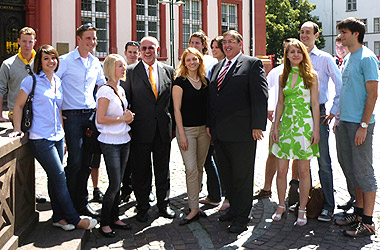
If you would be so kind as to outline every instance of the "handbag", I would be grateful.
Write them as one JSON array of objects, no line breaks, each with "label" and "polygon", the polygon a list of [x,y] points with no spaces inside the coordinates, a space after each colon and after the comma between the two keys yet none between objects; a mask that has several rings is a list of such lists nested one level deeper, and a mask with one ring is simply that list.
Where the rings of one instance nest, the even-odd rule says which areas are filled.
[{"label": "handbag", "polygon": [[321,186],[320,183],[314,187],[311,188],[309,193],[308,202],[306,207],[307,211],[307,217],[311,219],[317,218],[320,214],[323,208],[324,198],[323,191]]},{"label": "handbag", "polygon": [[23,108],[23,113],[21,121],[21,131],[25,133],[30,129],[32,125],[33,115],[33,110],[32,105],[36,83],[36,78],[34,74],[33,73],[29,75],[31,75],[33,79],[33,83],[32,90],[28,96],[27,100]]},{"label": "handbag", "polygon": [[[88,124],[86,130],[86,135],[84,138],[84,147],[87,152],[94,154],[100,154],[101,150],[100,145],[97,139],[100,134],[100,133],[97,128],[95,123],[96,119],[96,109],[90,116],[88,120]],[[116,91],[112,86],[106,84],[102,86],[107,86],[113,89],[115,94],[117,95],[121,102],[122,107],[124,112],[124,105],[120,97]]]}]

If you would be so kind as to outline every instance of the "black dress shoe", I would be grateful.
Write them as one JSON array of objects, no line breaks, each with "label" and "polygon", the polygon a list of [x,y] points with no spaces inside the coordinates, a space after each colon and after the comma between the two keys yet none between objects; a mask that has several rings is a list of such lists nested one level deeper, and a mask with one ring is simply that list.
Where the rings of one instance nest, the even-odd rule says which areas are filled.
[{"label": "black dress shoe", "polygon": [[130,194],[124,193],[122,192],[120,196],[120,204],[125,203],[127,203],[128,202],[130,198]]},{"label": "black dress shoe", "polygon": [[104,195],[101,190],[97,187],[95,189],[94,187],[93,194],[93,200],[91,201],[95,202],[102,203]]},{"label": "black dress shoe", "polygon": [[199,219],[200,215],[200,213],[198,213],[190,219],[186,219],[186,217],[182,218],[180,222],[179,223],[180,226],[186,225],[194,221]]},{"label": "black dress shoe", "polygon": [[138,212],[136,216],[136,220],[140,222],[147,222],[149,219],[148,213],[146,211],[144,212]]},{"label": "black dress shoe", "polygon": [[100,214],[92,209],[88,203],[85,207],[79,210],[78,211],[79,215],[83,215],[95,218],[98,217],[99,217]]},{"label": "black dress shoe", "polygon": [[219,217],[218,221],[223,222],[232,221],[234,217],[229,213],[227,213]]},{"label": "black dress shoe", "polygon": [[166,218],[171,218],[169,219],[175,218],[175,211],[170,208],[170,206],[168,206],[162,209],[159,209],[159,215]]},{"label": "black dress shoe", "polygon": [[132,228],[132,226],[131,225],[127,223],[128,224],[123,225],[115,224],[115,223],[111,225],[111,228],[114,228],[126,230],[131,230]]},{"label": "black dress shoe", "polygon": [[104,232],[100,227],[99,230],[100,234],[104,236],[104,237],[111,238],[115,237],[116,235],[115,231],[108,232]]},{"label": "black dress shoe", "polygon": [[240,233],[246,230],[247,230],[247,224],[243,223],[235,223],[235,222],[228,228],[228,232],[233,233]]},{"label": "black dress shoe", "polygon": [[208,217],[206,213],[205,212],[201,210],[202,211],[198,211],[200,212],[198,213],[200,217],[206,218],[207,217]]}]

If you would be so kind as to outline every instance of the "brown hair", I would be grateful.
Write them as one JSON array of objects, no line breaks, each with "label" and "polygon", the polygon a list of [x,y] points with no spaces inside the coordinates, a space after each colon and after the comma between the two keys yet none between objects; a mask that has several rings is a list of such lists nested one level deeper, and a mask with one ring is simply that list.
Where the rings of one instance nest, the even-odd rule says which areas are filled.
[{"label": "brown hair", "polygon": [[218,36],[214,38],[211,40],[210,46],[212,47],[212,45],[215,41],[218,45],[218,47],[222,52],[224,55],[223,45],[222,40],[223,42],[223,36]]},{"label": "brown hair", "polygon": [[175,78],[182,77],[186,78],[188,73],[188,69],[185,65],[185,59],[188,54],[193,54],[198,57],[199,61],[199,65],[197,74],[204,85],[207,86],[206,73],[205,64],[204,66],[203,56],[197,49],[190,47],[183,52],[183,53],[181,57],[180,63],[177,69],[176,68],[176,73]]},{"label": "brown hair", "polygon": [[226,35],[230,35],[234,37],[238,42],[242,42],[243,40],[242,36],[238,31],[234,30],[229,30],[223,33],[223,37],[228,36]]},{"label": "brown hair", "polygon": [[42,54],[43,52],[49,55],[53,55],[56,57],[57,61],[57,65],[54,71],[56,73],[59,67],[59,55],[57,51],[50,45],[45,45],[47,44],[40,46],[36,53],[34,60],[34,66],[33,71],[37,74],[39,74],[42,70],[42,64],[41,62],[42,58]]},{"label": "brown hair", "polygon": [[33,28],[29,27],[25,27],[21,29],[20,30],[18,34],[18,38],[21,38],[21,35],[34,35],[32,36],[36,37],[36,33]]},{"label": "brown hair", "polygon": [[344,29],[348,29],[352,33],[357,32],[359,33],[358,38],[358,42],[361,44],[363,44],[364,37],[365,31],[365,25],[363,21],[357,18],[353,17],[349,17],[339,22],[336,26],[337,29],[339,30]]},{"label": "brown hair", "polygon": [[76,33],[77,36],[82,37],[83,32],[87,31],[92,30],[96,32],[97,30],[97,29],[94,25],[90,23],[85,23],[87,24],[83,24],[77,28]]},{"label": "brown hair", "polygon": [[207,45],[208,38],[204,32],[203,30],[198,30],[198,31],[191,34],[188,42],[190,43],[190,42],[193,37],[197,37],[200,38],[202,43],[203,47],[202,51],[203,55],[208,54],[208,43]]},{"label": "brown hair", "polygon": [[291,65],[290,61],[288,58],[288,54],[291,46],[293,46],[301,50],[302,56],[303,54],[303,59],[300,63],[299,68],[299,73],[301,77],[303,80],[305,88],[310,89],[313,83],[314,76],[315,70],[314,72],[310,57],[304,44],[297,39],[292,39],[288,44],[285,49],[284,58],[284,68],[283,72],[280,77],[280,86],[281,88],[285,88],[286,83],[288,79],[289,73],[290,75]]}]

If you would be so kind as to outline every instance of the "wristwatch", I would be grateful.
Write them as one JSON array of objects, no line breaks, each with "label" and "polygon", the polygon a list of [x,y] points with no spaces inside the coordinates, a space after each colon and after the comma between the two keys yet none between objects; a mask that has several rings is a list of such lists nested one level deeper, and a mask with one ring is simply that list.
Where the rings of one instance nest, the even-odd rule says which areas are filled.
[{"label": "wristwatch", "polygon": [[360,126],[363,128],[367,128],[368,126],[368,124],[364,122],[361,122]]}]

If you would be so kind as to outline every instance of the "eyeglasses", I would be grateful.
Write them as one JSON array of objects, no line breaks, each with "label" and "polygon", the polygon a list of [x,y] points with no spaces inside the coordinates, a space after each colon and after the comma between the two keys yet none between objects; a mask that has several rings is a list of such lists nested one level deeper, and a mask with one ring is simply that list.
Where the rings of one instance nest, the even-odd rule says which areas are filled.
[{"label": "eyeglasses", "polygon": [[27,64],[26,66],[25,64],[25,68],[29,75],[32,75],[33,73],[29,64]]},{"label": "eyeglasses", "polygon": [[91,23],[85,23],[87,24],[82,24],[77,30],[77,34],[80,34],[85,31],[90,30],[95,30],[95,31],[97,30],[95,26]]},{"label": "eyeglasses", "polygon": [[129,43],[128,41],[126,45],[129,46],[138,46],[139,48],[140,44],[139,43],[134,41],[130,41]]},{"label": "eyeglasses", "polygon": [[229,40],[222,40],[222,44],[232,44],[237,42],[237,40],[235,39],[231,39]]},{"label": "eyeglasses", "polygon": [[145,47],[147,46],[142,46],[141,49],[142,51],[149,50],[155,50],[155,47],[153,46]]}]

